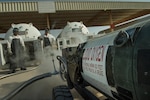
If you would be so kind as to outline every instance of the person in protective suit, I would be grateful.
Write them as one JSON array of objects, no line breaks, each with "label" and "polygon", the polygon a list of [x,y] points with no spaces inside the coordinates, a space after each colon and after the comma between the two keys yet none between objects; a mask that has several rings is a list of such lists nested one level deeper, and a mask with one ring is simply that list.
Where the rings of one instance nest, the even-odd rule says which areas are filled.
[{"label": "person in protective suit", "polygon": [[10,69],[13,74],[15,72],[17,67],[20,67],[21,70],[26,70],[26,68],[24,64],[24,60],[25,46],[24,42],[21,36],[17,35],[19,34],[19,29],[18,28],[14,28],[13,31],[13,36],[9,37],[9,40],[8,51],[10,55],[10,59],[9,57],[10,63]]},{"label": "person in protective suit", "polygon": [[42,41],[42,42],[44,53],[46,57],[50,56],[53,51],[52,45],[53,45],[54,42],[55,44],[55,40],[56,40],[54,36],[49,33],[49,28],[45,28],[45,33],[41,36],[37,38]]},{"label": "person in protective suit", "polygon": [[43,37],[43,47],[52,46],[53,42],[55,42],[55,37],[49,33],[49,29],[47,28],[45,28],[45,33]]}]

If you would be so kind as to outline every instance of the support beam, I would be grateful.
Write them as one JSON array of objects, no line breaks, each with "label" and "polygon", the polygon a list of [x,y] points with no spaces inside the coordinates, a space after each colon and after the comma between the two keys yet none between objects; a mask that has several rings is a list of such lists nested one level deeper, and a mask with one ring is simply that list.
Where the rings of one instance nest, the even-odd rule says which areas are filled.
[{"label": "support beam", "polygon": [[98,13],[91,18],[86,22],[84,23],[88,25],[89,24],[90,24],[99,17],[103,14],[100,10]]},{"label": "support beam", "polygon": [[114,31],[114,26],[115,26],[112,19],[112,13],[110,9],[109,14],[110,26],[110,30],[111,32]]},{"label": "support beam", "polygon": [[139,17],[141,17],[142,16],[150,13],[150,12],[149,8],[148,10],[144,10],[137,12],[136,13],[129,16],[113,23],[116,25],[126,21]]},{"label": "support beam", "polygon": [[47,19],[46,17],[47,21],[47,28],[51,29],[50,28],[50,25],[49,14],[47,14]]}]

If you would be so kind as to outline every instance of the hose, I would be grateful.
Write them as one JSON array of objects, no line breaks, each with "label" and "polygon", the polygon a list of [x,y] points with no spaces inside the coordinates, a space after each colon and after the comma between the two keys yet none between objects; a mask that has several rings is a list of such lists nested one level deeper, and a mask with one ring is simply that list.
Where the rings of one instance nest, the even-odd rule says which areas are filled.
[{"label": "hose", "polygon": [[47,77],[51,77],[52,75],[56,75],[56,73],[51,74],[53,73],[44,73],[44,74],[36,76],[37,77],[34,77],[20,85],[17,89],[13,91],[3,98],[1,99],[4,100],[10,100],[12,98],[18,93],[26,87],[34,82]]},{"label": "hose", "polygon": [[61,56],[59,56],[55,57],[59,60],[60,66],[60,75],[63,81],[66,81],[66,76],[65,76],[67,72],[67,67],[66,60]]}]

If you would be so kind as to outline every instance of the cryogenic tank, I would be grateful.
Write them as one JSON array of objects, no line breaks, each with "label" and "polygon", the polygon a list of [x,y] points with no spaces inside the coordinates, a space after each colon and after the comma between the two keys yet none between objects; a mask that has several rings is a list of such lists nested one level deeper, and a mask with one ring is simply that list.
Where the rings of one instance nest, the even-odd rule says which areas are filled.
[{"label": "cryogenic tank", "polygon": [[63,49],[61,48],[74,47],[78,45],[78,44],[83,43],[86,41],[87,41],[87,40],[91,35],[88,30],[86,26],[81,22],[67,22],[67,24],[62,31],[57,39],[58,48]]},{"label": "cryogenic tank", "polygon": [[66,60],[67,72],[66,71],[68,86],[72,88],[76,85],[80,85],[83,87],[84,83],[86,83],[91,86],[95,88],[99,91],[106,95],[107,97],[120,100],[150,100],[150,65],[149,58],[150,60],[150,41],[149,43],[150,36],[149,31],[150,33],[150,20],[146,20],[146,21],[136,24],[100,37],[89,40],[86,42],[81,44],[77,47],[71,47],[63,49],[63,56]]},{"label": "cryogenic tank", "polygon": [[13,28],[18,28],[20,32],[19,31],[19,35],[25,40],[26,39],[32,39],[30,38],[34,39],[37,39],[40,35],[41,37],[41,34],[39,30],[35,27],[34,27],[32,23],[27,24],[25,23],[21,23],[19,24],[12,24],[10,29],[6,32],[5,39],[8,40],[9,36],[12,36],[13,34]]}]

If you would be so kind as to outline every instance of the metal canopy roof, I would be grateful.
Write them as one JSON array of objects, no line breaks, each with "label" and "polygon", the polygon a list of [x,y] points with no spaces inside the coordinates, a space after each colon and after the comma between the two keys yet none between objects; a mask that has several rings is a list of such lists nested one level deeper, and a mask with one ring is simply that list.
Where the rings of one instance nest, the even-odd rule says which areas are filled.
[{"label": "metal canopy roof", "polygon": [[[116,2],[66,2],[60,2],[62,1],[56,2],[50,2],[46,1],[48,2],[0,2],[0,33],[4,33],[10,28],[12,23],[31,23],[40,30],[50,26],[51,29],[60,29],[64,27],[68,21],[72,22],[73,21],[81,21],[87,26],[100,26],[113,24],[115,25],[128,20],[150,13],[150,3],[146,2],[140,3]],[[51,12],[47,13],[41,13],[40,10],[41,9],[44,11],[49,10],[48,7],[52,7],[53,11],[51,14]],[[44,3],[44,6],[46,3],[47,7],[48,8],[40,8],[40,3]],[[52,6],[48,6],[47,3],[52,3]]]}]

